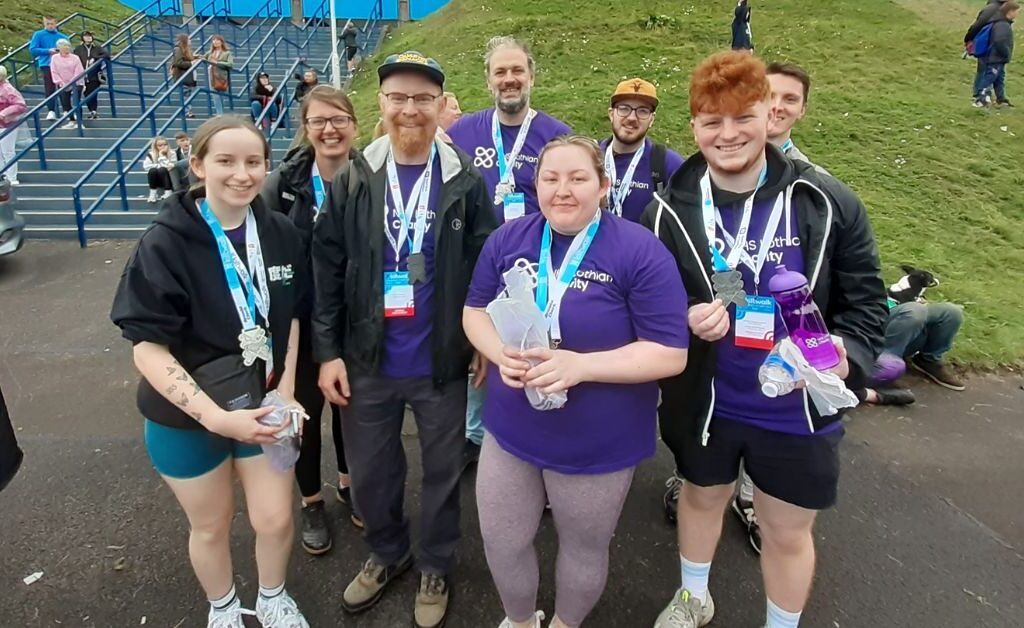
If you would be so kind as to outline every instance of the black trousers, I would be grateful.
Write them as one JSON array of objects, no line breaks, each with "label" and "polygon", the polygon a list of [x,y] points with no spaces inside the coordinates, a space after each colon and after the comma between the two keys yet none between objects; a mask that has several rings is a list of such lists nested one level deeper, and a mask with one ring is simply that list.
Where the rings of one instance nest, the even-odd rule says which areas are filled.
[{"label": "black trousers", "polygon": [[[318,386],[319,365],[313,361],[311,349],[300,339],[300,349],[297,363],[295,391],[296,399],[310,416],[303,429],[299,459],[294,470],[302,497],[309,497],[317,494],[323,486],[321,472],[322,430],[322,413],[325,401],[324,397]],[[341,410],[337,405],[329,404],[331,413],[331,427],[338,473],[349,474],[344,449],[344,442],[341,421]],[[300,333],[308,332],[308,327],[304,326]]]},{"label": "black trousers", "polygon": [[[60,95],[61,104],[65,112],[71,111],[74,105],[73,93],[78,94],[80,98],[82,91],[82,87],[78,85],[72,86],[74,87],[64,89]],[[76,119],[74,114],[72,114],[69,119],[73,121]]]},{"label": "black trousers", "polygon": [[97,112],[99,96],[96,92],[100,89],[101,83],[97,78],[87,80],[86,82],[83,97],[90,112]]},{"label": "black trousers", "polygon": [[[56,92],[56,86],[52,78],[51,68],[48,66],[40,68],[40,71],[42,75],[44,86],[44,93],[47,98]],[[57,108],[55,102],[51,101],[48,105],[49,111],[56,112]]]},{"label": "black trousers", "polygon": [[167,168],[160,167],[156,167],[147,171],[148,186],[152,190],[165,190],[169,191],[173,190],[173,186],[170,174]]}]

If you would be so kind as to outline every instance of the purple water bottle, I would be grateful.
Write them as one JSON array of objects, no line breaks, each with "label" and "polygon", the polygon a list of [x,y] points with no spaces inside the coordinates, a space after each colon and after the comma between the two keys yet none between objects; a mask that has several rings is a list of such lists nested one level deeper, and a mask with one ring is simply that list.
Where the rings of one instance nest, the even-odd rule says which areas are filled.
[{"label": "purple water bottle", "polygon": [[810,365],[821,372],[838,365],[840,361],[838,352],[832,340],[821,313],[814,301],[806,277],[801,273],[787,270],[786,266],[779,264],[775,270],[775,274],[769,279],[769,290],[777,302],[790,339],[794,342]]}]

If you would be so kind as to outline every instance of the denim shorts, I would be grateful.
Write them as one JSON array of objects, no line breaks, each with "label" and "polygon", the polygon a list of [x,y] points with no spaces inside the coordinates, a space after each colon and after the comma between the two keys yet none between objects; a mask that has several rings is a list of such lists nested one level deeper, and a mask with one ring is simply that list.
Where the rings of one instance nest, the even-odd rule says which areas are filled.
[{"label": "denim shorts", "polygon": [[202,476],[215,469],[229,457],[237,459],[252,457],[263,453],[260,445],[244,443],[215,434],[204,429],[193,430],[170,427],[145,419],[144,438],[148,454],[155,468],[161,475],[176,479],[190,479]]}]

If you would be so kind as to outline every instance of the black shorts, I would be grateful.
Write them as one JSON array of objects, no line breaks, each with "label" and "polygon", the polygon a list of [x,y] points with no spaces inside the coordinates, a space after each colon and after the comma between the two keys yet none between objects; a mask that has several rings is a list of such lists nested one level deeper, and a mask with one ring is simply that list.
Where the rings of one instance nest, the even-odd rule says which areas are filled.
[{"label": "black shorts", "polygon": [[345,56],[347,61],[350,61],[354,59],[357,53],[358,49],[356,46],[350,46],[345,48]]},{"label": "black shorts", "polygon": [[840,466],[838,448],[846,429],[842,426],[824,435],[796,435],[771,431],[732,420],[714,417],[711,423],[708,445],[703,447],[697,438],[687,439],[681,456],[679,472],[685,480],[699,486],[708,487],[729,484],[737,480],[741,460],[756,487],[766,494],[791,504],[811,510],[821,510],[832,507],[836,501]]}]

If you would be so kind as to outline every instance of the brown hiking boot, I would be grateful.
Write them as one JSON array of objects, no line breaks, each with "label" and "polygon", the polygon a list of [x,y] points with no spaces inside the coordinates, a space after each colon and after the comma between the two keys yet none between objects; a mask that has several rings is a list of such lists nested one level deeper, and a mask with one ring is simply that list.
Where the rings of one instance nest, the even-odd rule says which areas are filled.
[{"label": "brown hiking boot", "polygon": [[392,565],[386,566],[381,564],[372,556],[367,560],[359,574],[353,579],[343,593],[342,604],[343,609],[349,613],[357,613],[367,610],[377,603],[383,595],[388,584],[410,568],[413,562],[411,552]]},{"label": "brown hiking boot", "polygon": [[422,572],[420,586],[415,599],[414,623],[417,628],[441,628],[445,624],[448,612],[449,592],[447,578],[441,575]]},{"label": "brown hiking boot", "polygon": [[941,362],[937,362],[927,361],[919,355],[913,358],[910,362],[912,367],[917,371],[935,383],[951,390],[958,391],[963,391],[965,387],[964,383],[956,376],[948,366]]}]

